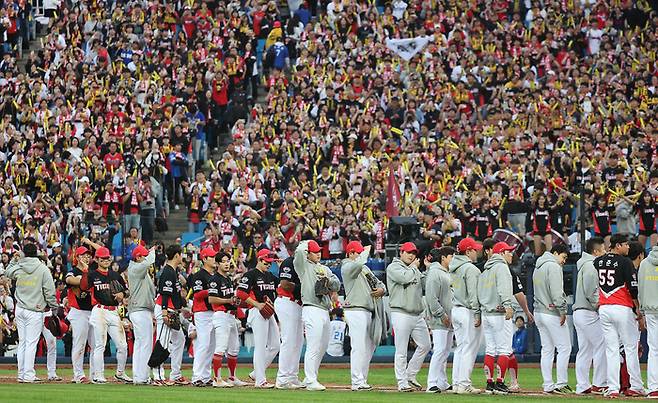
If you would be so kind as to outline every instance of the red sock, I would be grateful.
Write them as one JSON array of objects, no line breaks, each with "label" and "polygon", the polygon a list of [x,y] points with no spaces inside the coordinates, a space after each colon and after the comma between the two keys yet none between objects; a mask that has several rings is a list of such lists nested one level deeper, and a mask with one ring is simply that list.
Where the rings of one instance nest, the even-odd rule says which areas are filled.
[{"label": "red sock", "polygon": [[493,356],[489,355],[485,355],[484,360],[484,369],[485,375],[487,379],[487,382],[493,382],[494,364],[495,360]]},{"label": "red sock", "polygon": [[505,355],[499,355],[498,358],[497,363],[499,374],[497,381],[500,382],[504,382],[505,377],[509,364],[509,357]]},{"label": "red sock", "polygon": [[235,373],[237,365],[237,356],[227,355],[227,365],[230,372],[230,377],[233,378],[235,377]]},{"label": "red sock", "polygon": [[214,374],[216,378],[219,378],[222,364],[223,356],[222,354],[213,354],[212,362]]},{"label": "red sock", "polygon": [[514,382],[518,382],[518,363],[516,358],[514,354],[509,355],[509,363],[508,367],[510,374],[511,378]]}]

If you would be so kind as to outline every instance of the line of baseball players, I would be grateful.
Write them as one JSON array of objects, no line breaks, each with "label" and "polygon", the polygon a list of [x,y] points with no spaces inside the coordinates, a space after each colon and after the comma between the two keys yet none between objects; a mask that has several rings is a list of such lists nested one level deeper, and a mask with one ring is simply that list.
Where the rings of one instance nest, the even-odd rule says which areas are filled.
[{"label": "line of baseball players", "polygon": [[[324,390],[317,373],[329,340],[329,311],[340,285],[338,278],[320,262],[320,246],[314,241],[302,241],[292,257],[282,262],[278,279],[269,270],[274,258],[268,249],[259,250],[256,267],[245,274],[235,288],[231,278],[231,256],[207,248],[200,251],[202,268],[186,280],[181,274],[182,250],[178,244],[167,247],[166,262],[155,285],[148,272],[155,260],[155,249],[136,248],[128,268],[128,287],[120,275],[110,269],[112,259],[108,249],[89,243],[94,251],[84,246],[76,248],[74,267],[66,278],[71,309],[68,315],[73,334],[73,382],[88,383],[82,364],[87,343],[90,347],[90,377],[92,383],[105,383],[103,358],[108,333],[117,347],[117,380],[139,384],[189,384],[180,371],[185,338],[176,320],[185,302],[185,287],[192,293],[196,334],[192,383],[197,386],[234,387],[248,384],[234,376],[239,348],[237,307],[247,307],[255,345],[252,378],[257,388]],[[422,389],[416,378],[426,354],[433,348],[426,392],[450,391],[460,394],[478,394],[470,379],[483,334],[485,345],[484,371],[487,381],[486,393],[503,394],[519,390],[517,363],[512,351],[513,296],[539,331],[542,345],[541,366],[545,393],[572,393],[566,378],[571,341],[566,322],[567,304],[561,272],[569,250],[558,245],[538,258],[534,272],[534,316],[529,312],[520,281],[510,270],[513,246],[488,240],[482,245],[467,237],[454,247],[433,248],[423,260],[427,270],[421,273],[417,246],[409,242],[400,246],[400,255],[387,268],[386,286],[365,266],[370,250],[355,241],[349,243],[341,270],[346,293],[343,306],[352,341],[351,376],[352,390],[368,390],[368,368],[376,346],[386,337],[386,322],[381,298],[388,290],[391,322],[395,340],[395,374],[400,392]],[[590,238],[579,262],[573,318],[580,347],[576,360],[577,394],[604,393],[609,397],[646,395],[639,369],[638,345],[640,332],[647,326],[649,350],[648,373],[648,397],[658,397],[658,273],[658,248],[645,257],[643,246],[619,234],[612,236],[608,253],[601,238]],[[36,246],[27,244],[22,258],[14,257],[5,275],[16,282],[16,320],[19,332],[18,381],[35,383],[34,355],[38,337],[43,331],[44,310],[56,307],[51,274],[37,257]],[[130,294],[128,310],[135,334],[132,379],[125,374],[127,345],[117,306]],[[150,370],[148,364],[153,348],[153,333],[171,354],[171,369],[168,381],[161,366]],[[630,384],[624,389],[619,381],[620,345],[624,351]],[[280,357],[276,382],[269,384],[264,373],[278,353]],[[447,381],[446,364],[454,336],[456,344],[453,359],[453,383]],[[304,382],[299,381],[299,360],[305,335]],[[487,258],[482,273],[474,264],[482,247]],[[406,359],[410,337],[417,347],[410,360]],[[225,359],[229,374],[225,380],[220,373]],[[557,349],[556,382],[551,371]],[[509,388],[504,382],[509,369],[511,381]],[[593,385],[588,378],[593,363]],[[93,253],[96,270],[90,270]]]}]

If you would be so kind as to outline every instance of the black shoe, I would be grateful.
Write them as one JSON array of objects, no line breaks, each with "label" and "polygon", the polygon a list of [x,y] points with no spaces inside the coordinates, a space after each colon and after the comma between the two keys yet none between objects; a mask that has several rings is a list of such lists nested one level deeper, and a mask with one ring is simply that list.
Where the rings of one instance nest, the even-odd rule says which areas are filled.
[{"label": "black shoe", "polygon": [[201,380],[197,380],[192,383],[193,386],[198,387],[206,387],[206,383]]},{"label": "black shoe", "polygon": [[426,393],[441,393],[441,391],[439,387],[437,386],[432,386],[426,390]]},{"label": "black shoe", "polygon": [[488,381],[487,384],[485,391],[486,394],[493,394],[495,391],[495,385],[493,381]]},{"label": "black shoe", "polygon": [[449,387],[444,390],[443,391],[443,392],[448,393],[452,393],[454,392],[453,387],[451,384]]},{"label": "black shoe", "polygon": [[510,393],[509,389],[508,389],[507,385],[504,384],[504,382],[496,382],[496,383],[494,386],[494,393],[499,394],[506,394]]}]

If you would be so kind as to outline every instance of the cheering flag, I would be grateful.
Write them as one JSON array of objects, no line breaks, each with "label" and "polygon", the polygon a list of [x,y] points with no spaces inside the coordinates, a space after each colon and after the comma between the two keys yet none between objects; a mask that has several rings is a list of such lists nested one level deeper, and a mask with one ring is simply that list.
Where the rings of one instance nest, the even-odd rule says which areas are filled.
[{"label": "cheering flag", "polygon": [[434,40],[434,35],[430,36],[423,36],[407,39],[387,39],[386,44],[389,49],[406,61],[408,61],[427,46],[428,43]]},{"label": "cheering flag", "polygon": [[393,171],[391,168],[389,175],[387,191],[386,213],[389,218],[394,216],[398,216],[399,214],[398,208],[401,197],[400,190],[396,179]]}]

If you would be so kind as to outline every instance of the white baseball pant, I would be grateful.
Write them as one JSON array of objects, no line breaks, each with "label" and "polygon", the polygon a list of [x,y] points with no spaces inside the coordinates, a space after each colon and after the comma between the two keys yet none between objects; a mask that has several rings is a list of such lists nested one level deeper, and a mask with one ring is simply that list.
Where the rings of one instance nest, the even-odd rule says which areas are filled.
[{"label": "white baseball pant", "polygon": [[427,384],[428,389],[435,386],[442,390],[447,389],[450,385],[447,378],[446,367],[447,369],[447,362],[452,345],[453,337],[453,331],[450,329],[433,329],[432,334],[433,350],[429,366]]},{"label": "white baseball pant", "polygon": [[573,320],[577,335],[578,341],[578,351],[576,357],[575,369],[577,381],[576,392],[581,393],[593,386],[590,382],[590,369],[593,363],[593,382],[595,386],[604,387],[607,385],[606,375],[607,376],[604,338],[602,336],[603,332],[598,312],[585,309],[579,309],[573,312]]},{"label": "white baseball pant", "polygon": [[194,350],[193,371],[192,382],[201,381],[208,383],[212,378],[212,370],[211,366],[212,360],[212,356],[215,344],[215,334],[212,320],[214,312],[212,311],[194,312],[194,322],[197,332],[197,337],[194,342]]},{"label": "white baseball pant", "polygon": [[301,351],[304,341],[303,329],[301,320],[302,308],[300,305],[286,297],[278,297],[274,303],[275,312],[279,320],[281,342],[279,356],[277,377],[276,382],[280,384],[285,384],[299,381],[298,377]]},{"label": "white baseball pant", "polygon": [[84,369],[84,357],[87,344],[90,346],[90,357],[89,361],[90,367],[90,376],[93,377],[94,371],[94,332],[90,322],[91,311],[82,310],[75,308],[71,308],[67,316],[71,326],[72,334],[72,349],[73,381],[79,380],[85,376]]},{"label": "white baseball pant", "polygon": [[213,325],[215,333],[215,339],[214,354],[223,354],[233,356],[238,356],[240,346],[238,334],[238,326],[235,316],[227,312],[221,311],[216,311],[213,315]]},{"label": "white baseball pant", "polygon": [[645,314],[647,330],[647,341],[649,348],[647,366],[647,371],[648,391],[651,392],[658,391],[658,314],[652,313]]},{"label": "white baseball pant", "polygon": [[644,391],[643,382],[641,376],[638,352],[638,346],[640,334],[635,316],[631,308],[620,305],[603,305],[599,307],[599,315],[606,345],[607,373],[607,386],[609,392],[619,392],[620,386],[619,374],[620,372],[620,357],[619,348],[622,344],[624,348],[627,369],[630,379],[631,389],[638,391]]},{"label": "white baseball pant", "polygon": [[129,318],[133,326],[134,338],[134,342],[132,362],[133,376],[133,384],[144,383],[149,380],[149,369],[148,362],[153,349],[153,313],[148,310],[139,310],[141,311],[129,312]]},{"label": "white baseball pant", "polygon": [[310,384],[318,381],[318,373],[321,362],[327,349],[331,333],[330,320],[328,310],[313,306],[304,306],[302,309],[302,317],[306,339],[306,349],[304,357],[304,361],[305,383]]},{"label": "white baseball pant", "polygon": [[119,374],[124,374],[127,357],[127,344],[124,329],[118,314],[117,310],[109,310],[96,306],[92,310],[90,318],[90,322],[94,330],[94,339],[95,343],[94,350],[94,372],[91,379],[105,380],[104,369],[104,353],[106,345],[108,332],[116,347],[117,363],[117,368],[116,372]]},{"label": "white baseball pant", "polygon": [[29,382],[33,381],[36,377],[34,366],[37,347],[42,330],[44,321],[42,312],[31,311],[18,306],[15,308],[15,317],[17,328],[19,341],[17,349],[18,373],[18,379],[24,381]]},{"label": "white baseball pant", "polygon": [[513,324],[511,319],[505,320],[504,315],[482,315],[482,324],[485,341],[485,354],[495,357],[500,355],[507,356],[511,355],[513,352],[512,346],[513,330]]},{"label": "white baseball pant", "polygon": [[[160,340],[164,347],[169,349],[170,353],[170,364],[171,370],[169,379],[173,381],[182,377],[181,368],[183,355],[185,344],[185,336],[182,329],[176,330],[168,328],[166,330],[162,316],[162,307],[156,304],[154,311],[154,315],[156,322],[156,340]],[[153,374],[154,380],[166,380],[164,365],[161,366],[153,369]],[[166,337],[161,338],[164,332]],[[168,346],[164,344],[168,341]]]},{"label": "white baseball pant", "polygon": [[351,371],[351,384],[353,388],[367,384],[370,361],[374,352],[376,347],[372,339],[369,331],[372,321],[372,312],[362,309],[346,309],[344,312],[345,320],[349,329],[351,345],[350,361]]},{"label": "white baseball pant", "polygon": [[47,359],[47,368],[48,378],[53,378],[57,377],[56,370],[57,348],[57,339],[51,332],[48,328],[44,327],[42,331],[43,336],[45,341],[47,353],[46,357]]},{"label": "white baseball pant", "polygon": [[254,353],[253,362],[255,385],[260,385],[266,383],[266,370],[279,352],[280,344],[279,329],[274,316],[267,319],[263,318],[258,309],[253,308],[249,310],[248,321],[252,327],[254,340]]},{"label": "white baseball pant", "polygon": [[[543,380],[543,391],[549,392],[567,385],[568,383],[568,367],[571,350],[572,348],[570,334],[567,324],[560,326],[560,317],[555,315],[538,312],[534,314],[535,322],[540,334],[541,344],[541,369]],[[556,382],[553,381],[553,373],[552,369],[556,348],[557,352],[556,370],[557,376]]]},{"label": "white baseball pant", "polygon": [[[429,332],[425,319],[419,315],[415,315],[399,312],[391,312],[391,322],[394,334],[395,350],[395,357],[394,361],[395,373],[399,388],[408,387],[408,380],[415,380],[416,376],[419,371],[426,356],[430,350],[431,344]],[[407,355],[409,340],[411,337],[417,346],[411,360],[407,361]]]},{"label": "white baseball pant", "polygon": [[456,343],[456,347],[453,356],[453,388],[457,386],[466,387],[472,384],[470,378],[481,342],[482,336],[481,326],[475,328],[475,315],[473,311],[461,306],[454,306],[451,312],[451,318],[453,326]]}]

